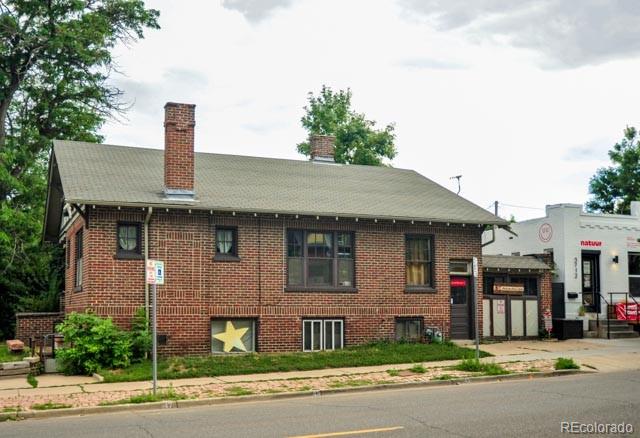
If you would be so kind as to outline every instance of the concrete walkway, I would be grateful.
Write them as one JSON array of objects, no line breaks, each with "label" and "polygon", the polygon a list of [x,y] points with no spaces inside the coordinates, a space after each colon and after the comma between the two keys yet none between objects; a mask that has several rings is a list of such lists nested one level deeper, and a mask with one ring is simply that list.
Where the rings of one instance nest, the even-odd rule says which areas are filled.
[{"label": "concrete walkway", "polygon": [[[554,359],[560,357],[571,357],[585,367],[604,372],[630,370],[640,370],[640,338],[630,339],[604,340],[599,339],[556,341],[514,341],[480,345],[481,349],[494,355],[482,361],[502,363],[518,361],[531,361],[543,359]],[[0,380],[0,398],[17,396],[47,396],[58,394],[109,392],[141,390],[151,389],[151,382],[97,383],[97,379],[89,377],[52,374],[37,376],[39,384],[37,388],[30,387],[24,378]],[[328,369],[214,377],[192,378],[158,381],[161,387],[176,387],[204,385],[214,383],[234,383],[312,378],[382,372],[392,368],[398,370],[409,369],[416,364],[396,364],[388,365]],[[426,362],[422,364],[427,368],[445,367],[457,364],[457,360],[435,362]]]}]

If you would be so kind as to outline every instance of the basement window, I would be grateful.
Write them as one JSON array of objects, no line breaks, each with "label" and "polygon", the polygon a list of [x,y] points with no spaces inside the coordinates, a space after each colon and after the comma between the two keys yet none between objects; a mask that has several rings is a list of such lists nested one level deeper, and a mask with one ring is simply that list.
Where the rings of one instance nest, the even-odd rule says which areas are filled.
[{"label": "basement window", "polygon": [[422,318],[401,317],[396,319],[395,324],[395,339],[398,341],[404,341],[417,342],[421,340],[423,326],[423,322]]},{"label": "basement window", "polygon": [[256,319],[214,319],[211,324],[212,350],[213,353],[233,353],[254,352],[256,343]]},{"label": "basement window", "polygon": [[117,226],[117,249],[116,256],[119,258],[124,258],[137,259],[142,258],[141,243],[141,224],[133,222],[120,222]]},{"label": "basement window", "polygon": [[303,319],[303,351],[308,352],[314,351],[342,349],[344,344],[344,322],[340,319]]}]

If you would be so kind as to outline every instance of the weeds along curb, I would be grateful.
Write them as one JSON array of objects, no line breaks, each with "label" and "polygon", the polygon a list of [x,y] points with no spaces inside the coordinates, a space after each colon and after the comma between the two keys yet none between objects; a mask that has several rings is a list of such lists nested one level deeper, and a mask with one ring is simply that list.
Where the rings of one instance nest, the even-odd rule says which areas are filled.
[{"label": "weeds along curb", "polygon": [[185,400],[165,401],[134,404],[127,404],[104,406],[78,407],[46,410],[39,411],[31,410],[8,413],[0,413],[0,422],[8,420],[16,420],[32,418],[45,418],[131,411],[138,411],[164,409],[171,409],[246,402],[276,400],[345,393],[366,392],[389,389],[397,389],[421,387],[430,387],[449,386],[472,383],[495,382],[515,380],[523,380],[581,374],[595,374],[591,371],[570,369],[545,372],[537,372],[501,375],[497,376],[478,376],[445,380],[436,380],[421,382],[394,383],[329,389],[254,395],[234,396]]}]

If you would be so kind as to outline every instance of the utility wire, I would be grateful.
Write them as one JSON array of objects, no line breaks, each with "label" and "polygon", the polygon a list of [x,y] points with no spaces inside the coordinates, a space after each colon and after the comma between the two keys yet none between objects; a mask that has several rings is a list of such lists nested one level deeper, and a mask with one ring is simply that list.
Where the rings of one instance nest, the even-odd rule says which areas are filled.
[{"label": "utility wire", "polygon": [[542,208],[537,207],[523,206],[515,205],[504,203],[500,203],[500,205],[515,208],[528,209],[535,210],[539,210],[544,211],[544,209]]}]

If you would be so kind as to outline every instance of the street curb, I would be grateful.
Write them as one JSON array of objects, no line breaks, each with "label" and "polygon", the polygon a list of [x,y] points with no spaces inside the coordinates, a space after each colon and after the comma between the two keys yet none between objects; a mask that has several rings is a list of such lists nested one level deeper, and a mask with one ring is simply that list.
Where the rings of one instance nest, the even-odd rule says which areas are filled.
[{"label": "street curb", "polygon": [[594,374],[596,371],[572,370],[557,370],[546,372],[537,372],[501,375],[497,376],[480,376],[443,380],[435,380],[420,382],[393,383],[355,387],[335,388],[330,389],[253,395],[219,397],[187,400],[165,401],[136,404],[66,408],[37,411],[33,410],[21,411],[17,413],[0,413],[0,422],[8,420],[17,420],[33,418],[48,418],[118,412],[129,411],[138,411],[183,408],[244,402],[264,401],[348,393],[377,391],[376,390],[447,386],[476,383],[495,382],[532,379],[582,374]]}]

